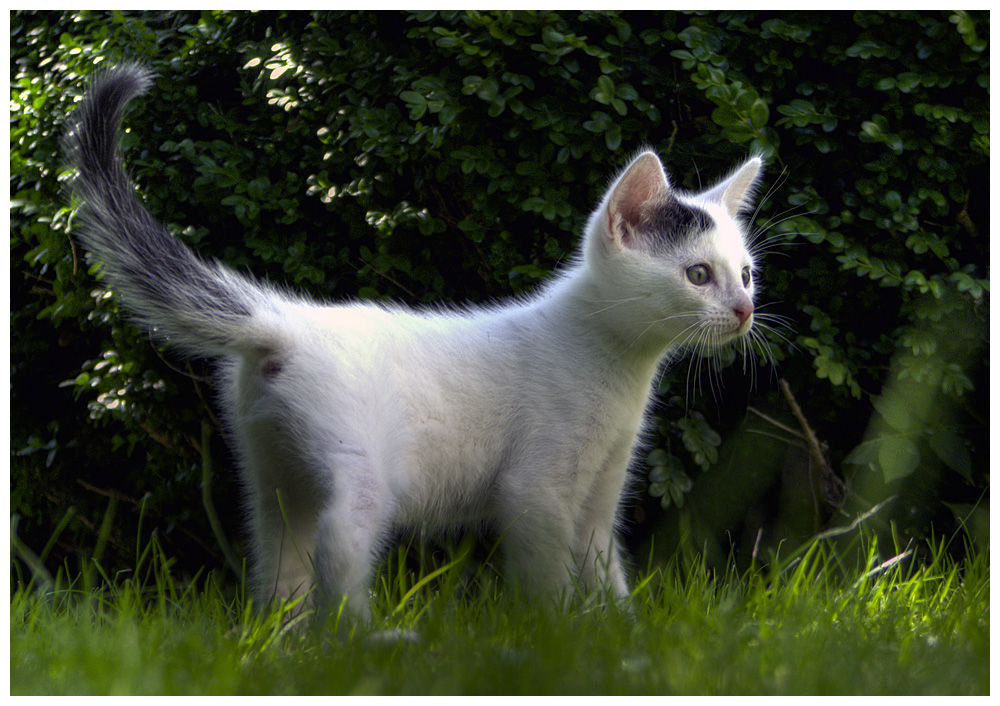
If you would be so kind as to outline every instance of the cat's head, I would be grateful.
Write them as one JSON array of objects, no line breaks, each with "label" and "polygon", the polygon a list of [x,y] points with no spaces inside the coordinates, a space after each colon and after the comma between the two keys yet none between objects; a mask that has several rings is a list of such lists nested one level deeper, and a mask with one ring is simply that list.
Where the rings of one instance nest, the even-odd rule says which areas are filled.
[{"label": "cat's head", "polygon": [[595,305],[611,317],[603,318],[630,347],[711,350],[749,334],[754,321],[755,265],[742,215],[751,207],[754,192],[762,173],[762,159],[753,157],[716,185],[695,194],[674,190],[657,155],[649,150],[639,154],[613,183],[589,221],[584,257],[594,274]]}]

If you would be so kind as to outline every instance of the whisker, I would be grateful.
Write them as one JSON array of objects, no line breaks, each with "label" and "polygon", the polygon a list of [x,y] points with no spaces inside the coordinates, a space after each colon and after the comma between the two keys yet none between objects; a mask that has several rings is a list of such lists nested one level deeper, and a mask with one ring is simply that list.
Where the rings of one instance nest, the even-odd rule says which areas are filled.
[{"label": "whisker", "polygon": [[[699,316],[696,312],[687,312],[685,313],[675,314],[648,322],[646,327],[635,337],[628,347],[630,349],[637,344],[640,339],[652,328],[657,325],[664,322],[676,319]],[[696,322],[681,331],[665,345],[667,349],[684,346],[683,342],[679,344],[675,343],[679,337],[683,335],[693,327],[700,325],[701,321],[694,321]]]},{"label": "whisker", "polygon": [[590,312],[587,316],[591,316],[602,313],[622,304],[628,303],[642,299],[647,298],[647,294],[618,300],[605,300],[611,302],[609,305],[601,309]]},{"label": "whisker", "polygon": [[748,235],[748,242],[752,244],[763,234],[774,229],[783,223],[793,220],[811,212],[803,212],[797,207],[793,207],[769,217],[762,223],[755,223],[753,229]]},{"label": "whisker", "polygon": [[756,220],[762,208],[777,191],[781,184],[782,184],[788,179],[788,172],[787,168],[783,168],[774,181],[759,201],[750,221],[752,223]]}]

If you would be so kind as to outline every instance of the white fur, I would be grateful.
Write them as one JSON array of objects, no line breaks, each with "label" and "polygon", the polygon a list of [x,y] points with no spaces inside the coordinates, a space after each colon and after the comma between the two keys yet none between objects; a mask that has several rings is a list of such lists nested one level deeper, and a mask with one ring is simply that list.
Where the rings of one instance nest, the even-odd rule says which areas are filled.
[{"label": "white fur", "polygon": [[[580,260],[533,299],[490,309],[447,312],[419,312],[359,304],[326,307],[282,301],[278,319],[283,336],[274,347],[245,354],[227,366],[225,403],[242,467],[251,511],[257,598],[291,597],[311,587],[314,566],[322,593],[335,600],[346,594],[353,611],[365,613],[373,563],[394,525],[448,528],[465,523],[487,523],[503,533],[507,572],[530,594],[560,592],[576,582],[585,589],[602,586],[621,598],[628,592],[615,531],[628,465],[641,431],[653,379],[664,356],[695,338],[693,324],[708,325],[709,345],[719,345],[750,330],[732,311],[733,302],[750,301],[752,288],[743,288],[740,269],[751,264],[741,228],[724,204],[685,197],[710,212],[717,226],[680,252],[667,256],[621,245],[621,235],[608,228],[608,196],[590,220]],[[708,262],[720,281],[711,287],[695,287],[685,276],[686,266]],[[751,161],[739,174],[751,184],[760,164]],[[635,161],[657,158],[648,152]]]}]

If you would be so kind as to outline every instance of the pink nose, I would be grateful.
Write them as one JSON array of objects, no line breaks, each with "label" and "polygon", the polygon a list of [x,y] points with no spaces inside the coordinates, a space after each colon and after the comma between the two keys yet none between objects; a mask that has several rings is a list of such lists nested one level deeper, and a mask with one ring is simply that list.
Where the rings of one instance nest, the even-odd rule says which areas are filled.
[{"label": "pink nose", "polygon": [[745,323],[752,315],[754,310],[753,304],[749,302],[745,304],[741,304],[733,308],[733,310],[739,320],[741,328]]}]

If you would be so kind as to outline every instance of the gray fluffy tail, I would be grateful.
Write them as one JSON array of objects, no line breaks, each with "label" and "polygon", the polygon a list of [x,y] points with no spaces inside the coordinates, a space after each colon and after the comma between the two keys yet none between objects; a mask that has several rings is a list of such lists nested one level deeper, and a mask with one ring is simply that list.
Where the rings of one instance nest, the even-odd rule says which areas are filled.
[{"label": "gray fluffy tail", "polygon": [[127,103],[150,87],[154,75],[140,66],[124,66],[103,74],[93,82],[76,113],[63,143],[67,156],[78,172],[72,183],[73,192],[82,200],[77,233],[89,253],[101,262],[110,287],[122,296],[123,304],[162,339],[193,355],[233,354],[269,346],[278,332],[264,323],[280,302],[276,293],[216,262],[205,262],[171,234],[140,205],[125,169],[119,149],[119,130]]}]

